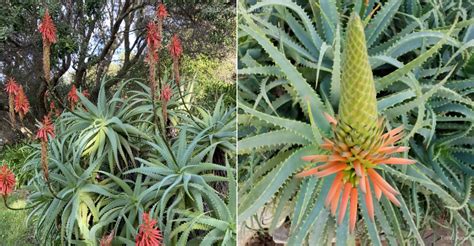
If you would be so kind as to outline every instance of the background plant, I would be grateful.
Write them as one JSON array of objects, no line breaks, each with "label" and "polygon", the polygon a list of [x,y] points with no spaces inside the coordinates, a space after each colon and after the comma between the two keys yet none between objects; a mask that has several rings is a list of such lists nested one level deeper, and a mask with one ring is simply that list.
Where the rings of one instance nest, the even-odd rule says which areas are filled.
[{"label": "background plant", "polygon": [[[240,195],[239,220],[249,222],[264,211],[270,211],[273,219],[266,227],[271,234],[283,224],[290,228],[288,244],[300,245],[305,242],[329,241],[336,237],[336,242],[343,244],[356,238],[347,233],[347,222],[338,227],[323,207],[324,198],[329,188],[330,179],[302,180],[291,177],[305,166],[300,157],[313,153],[323,136],[328,136],[329,125],[324,118],[323,111],[333,115],[337,110],[340,92],[341,57],[345,34],[344,29],[350,12],[356,11],[366,23],[365,30],[370,63],[375,76],[379,111],[388,121],[388,127],[404,124],[407,135],[402,141],[412,148],[408,156],[418,161],[415,167],[384,167],[385,178],[398,187],[403,198],[400,209],[383,199],[380,206],[375,206],[376,222],[358,226],[357,240],[369,241],[378,246],[383,232],[388,244],[424,244],[422,235],[425,230],[441,227],[450,228],[451,239],[457,243],[472,240],[471,194],[472,184],[472,168],[468,160],[473,158],[472,147],[472,123],[473,105],[471,88],[474,82],[468,72],[472,55],[473,7],[471,3],[460,1],[445,2],[431,1],[369,1],[367,6],[361,1],[265,1],[243,1],[240,8],[239,28],[239,120],[240,127],[239,158]],[[361,199],[363,218],[367,216]],[[379,3],[381,8],[372,13]]]}]

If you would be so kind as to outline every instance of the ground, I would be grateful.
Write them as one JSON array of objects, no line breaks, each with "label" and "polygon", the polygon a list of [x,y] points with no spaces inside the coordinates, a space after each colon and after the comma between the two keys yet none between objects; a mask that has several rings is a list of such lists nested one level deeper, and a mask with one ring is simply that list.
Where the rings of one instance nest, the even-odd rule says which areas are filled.
[{"label": "ground", "polygon": [[[28,210],[15,211],[7,209],[2,201],[0,204],[0,246],[29,246],[36,245],[33,236],[33,232],[34,228],[26,224],[27,222]],[[24,196],[17,193],[8,198],[8,204],[12,207],[17,208],[25,206],[25,200],[21,198]]]}]

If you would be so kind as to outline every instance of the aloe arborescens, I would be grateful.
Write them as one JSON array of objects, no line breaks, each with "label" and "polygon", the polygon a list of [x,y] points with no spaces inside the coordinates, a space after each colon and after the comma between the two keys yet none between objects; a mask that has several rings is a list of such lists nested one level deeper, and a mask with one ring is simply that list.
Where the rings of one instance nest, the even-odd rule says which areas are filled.
[{"label": "aloe arborescens", "polygon": [[10,120],[12,125],[14,125],[16,120],[15,121],[14,104],[14,99],[19,90],[19,86],[13,78],[10,78],[7,83],[5,87],[5,91],[6,91],[8,95],[9,109],[9,114]]},{"label": "aloe arborescens", "polygon": [[297,174],[301,177],[312,175],[323,177],[336,173],[335,179],[326,199],[325,205],[329,207],[334,216],[339,206],[338,223],[342,222],[348,206],[350,207],[349,223],[351,232],[353,232],[357,218],[357,208],[359,189],[365,197],[369,216],[373,221],[374,213],[371,186],[371,182],[377,199],[380,199],[382,193],[397,206],[401,205],[396,197],[398,193],[376,170],[378,165],[385,164],[412,164],[416,161],[402,158],[390,157],[394,153],[407,151],[408,147],[394,146],[402,137],[402,127],[396,128],[383,135],[384,123],[383,119],[378,117],[375,86],[372,72],[369,64],[363,25],[358,14],[352,14],[347,29],[346,45],[344,51],[344,62],[342,74],[341,97],[339,104],[339,112],[337,120],[326,114],[334,132],[334,139],[326,139],[320,148],[330,151],[329,155],[313,155],[302,157],[306,161],[326,163]]}]

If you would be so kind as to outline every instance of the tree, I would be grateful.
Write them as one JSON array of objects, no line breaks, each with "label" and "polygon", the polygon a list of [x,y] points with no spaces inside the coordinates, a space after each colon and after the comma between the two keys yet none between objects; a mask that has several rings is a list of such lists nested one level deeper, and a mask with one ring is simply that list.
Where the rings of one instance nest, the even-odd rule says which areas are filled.
[{"label": "tree", "polygon": [[[9,0],[0,7],[0,78],[3,82],[7,77],[13,76],[24,86],[34,106],[33,111],[38,117],[46,113],[48,107],[45,98],[46,86],[41,70],[41,36],[38,31],[39,20],[47,8],[57,26],[58,42],[52,46],[51,66],[53,75],[51,81],[56,95],[65,95],[69,87],[68,83],[73,83],[77,88],[90,89],[93,99],[97,94],[101,79],[107,76],[110,86],[128,76],[141,76],[130,71],[139,70],[144,57],[145,49],[145,25],[155,13],[155,7],[159,1],[136,0],[104,0],[100,1],[90,0],[72,1],[68,0],[34,1]],[[165,45],[173,33],[179,32],[188,55],[205,54],[216,57],[222,56],[232,49],[234,43],[235,1],[218,1],[203,3],[188,0],[182,2],[164,1],[172,18],[163,24],[170,31],[165,33],[164,41]],[[109,73],[111,66],[118,67],[114,73]]]}]

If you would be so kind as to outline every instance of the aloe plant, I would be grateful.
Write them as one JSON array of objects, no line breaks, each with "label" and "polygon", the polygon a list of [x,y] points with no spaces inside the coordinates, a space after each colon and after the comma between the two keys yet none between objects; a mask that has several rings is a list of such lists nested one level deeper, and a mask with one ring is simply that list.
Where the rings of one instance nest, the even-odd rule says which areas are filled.
[{"label": "aloe plant", "polygon": [[[449,9],[455,7],[469,12],[471,5],[461,1],[445,3],[393,0],[385,1],[376,14],[372,14],[377,1],[357,1],[353,4],[333,1],[281,1],[265,0],[256,2],[241,2],[239,26],[239,133],[239,166],[240,188],[239,221],[244,222],[264,207],[272,211],[273,219],[268,229],[271,234],[287,214],[290,228],[288,245],[299,245],[317,241],[321,243],[335,239],[338,245],[357,239],[380,245],[382,232],[388,244],[424,244],[422,236],[423,230],[445,224],[445,214],[450,215],[454,241],[461,242],[471,241],[472,225],[469,211],[473,205],[470,200],[472,171],[468,159],[474,157],[466,148],[472,148],[472,90],[467,89],[474,83],[463,70],[472,51],[472,34],[468,27],[474,23],[468,14],[450,14]],[[320,178],[301,179],[295,176],[309,164],[301,160],[304,156],[327,155],[325,138],[331,139],[331,121],[326,121],[325,113],[333,116],[337,113],[336,138],[364,147],[371,147],[382,134],[377,119],[381,115],[388,130],[403,125],[406,133],[400,143],[412,149],[399,157],[417,160],[417,164],[400,166],[380,165],[378,170],[398,194],[399,208],[383,196],[373,206],[375,221],[370,220],[369,204],[364,199],[358,199],[360,219],[353,234],[349,233],[349,216],[343,217],[340,226],[333,222],[330,210],[323,207],[336,175]],[[347,23],[351,12],[358,13],[362,20],[366,40],[352,36]],[[351,52],[350,41],[359,45]],[[364,60],[365,51],[368,61]]]},{"label": "aloe plant", "polygon": [[[216,243],[231,245],[235,242],[235,206],[226,193],[220,193],[211,186],[218,182],[231,186],[229,179],[234,179],[235,169],[221,163],[214,163],[208,157],[223,141],[212,142],[203,140],[212,138],[209,129],[191,131],[187,129],[183,114],[177,102],[169,101],[170,129],[179,123],[178,135],[165,138],[154,125],[149,87],[137,81],[132,80],[121,83],[111,95],[106,95],[103,84],[96,105],[78,92],[80,103],[74,111],[63,113],[54,122],[56,136],[48,141],[43,141],[41,145],[47,145],[47,154],[42,154],[42,148],[36,144],[31,146],[32,152],[23,171],[33,175],[26,188],[30,190],[29,202],[36,206],[30,212],[30,220],[36,224],[36,236],[44,245],[69,244],[99,245],[100,238],[111,239],[115,245],[135,245],[144,212],[149,214],[151,219],[155,220],[166,244],[185,243],[191,241],[209,245]],[[227,224],[228,228],[215,230],[212,223],[199,231],[187,222],[196,218],[202,223],[209,221],[219,221],[217,225]],[[49,183],[45,182],[43,173],[45,169],[41,167],[41,158],[47,158],[49,177]],[[226,111],[226,105],[217,107],[228,115],[236,114],[234,110]],[[227,142],[231,150],[236,148],[231,137]],[[214,175],[215,170],[227,173],[225,177]],[[209,237],[200,237],[204,231],[208,231]],[[212,115],[203,108],[203,114]],[[105,138],[99,135],[105,132]],[[184,78],[181,83],[186,86]]]}]

